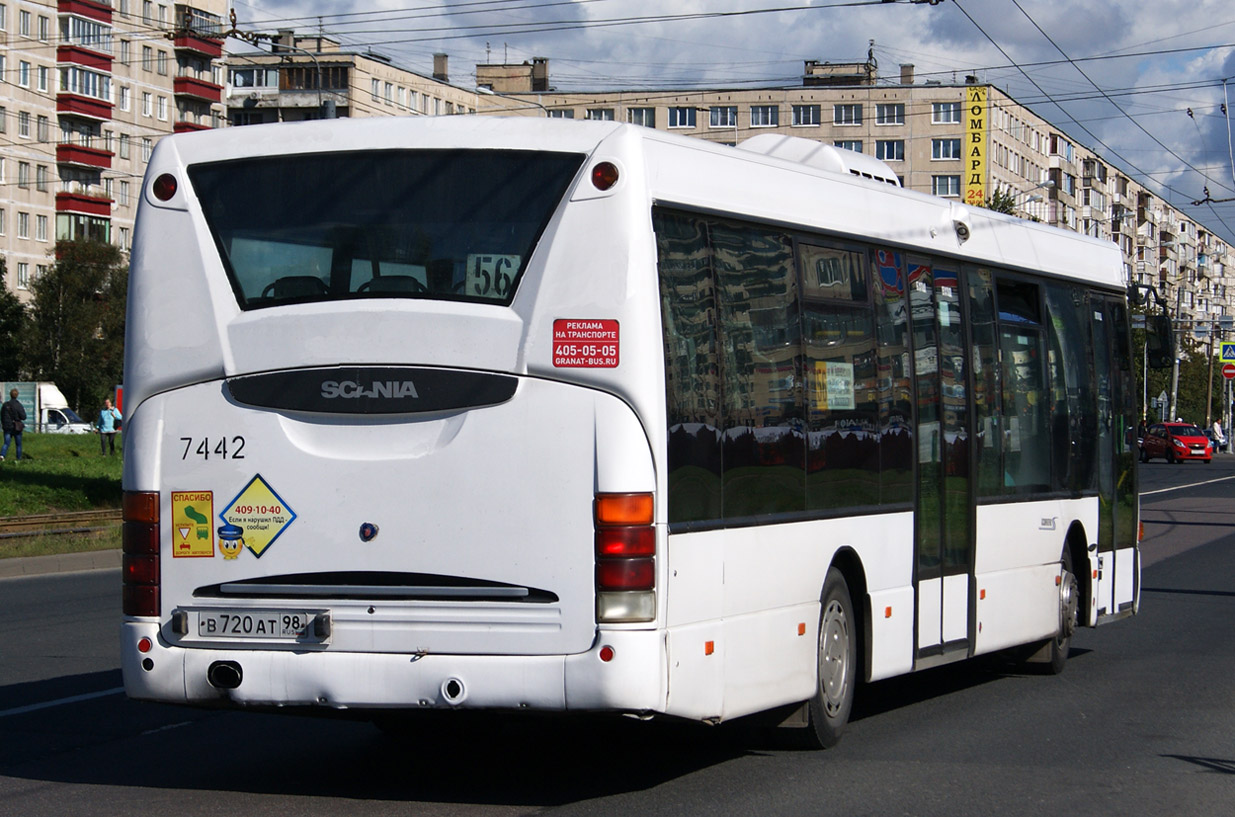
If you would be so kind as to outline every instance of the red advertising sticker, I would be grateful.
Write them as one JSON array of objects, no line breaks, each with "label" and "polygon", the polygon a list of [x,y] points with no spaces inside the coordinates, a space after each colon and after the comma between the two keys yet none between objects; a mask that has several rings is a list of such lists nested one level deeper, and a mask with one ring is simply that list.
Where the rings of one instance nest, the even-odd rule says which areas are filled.
[{"label": "red advertising sticker", "polygon": [[553,352],[553,366],[558,367],[587,368],[612,368],[619,365],[619,321],[608,319],[559,319],[554,321]]}]

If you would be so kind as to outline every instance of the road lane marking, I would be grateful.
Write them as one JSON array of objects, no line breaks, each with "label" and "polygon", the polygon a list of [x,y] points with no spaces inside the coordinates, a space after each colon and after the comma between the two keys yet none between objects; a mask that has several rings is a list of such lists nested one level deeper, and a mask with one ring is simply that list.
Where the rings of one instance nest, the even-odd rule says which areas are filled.
[{"label": "road lane marking", "polygon": [[1228,476],[1200,482],[1160,489],[1152,491],[1141,492],[1140,496],[1148,496],[1161,493],[1179,490],[1211,484],[1235,479],[1235,476]]},{"label": "road lane marking", "polygon": [[0,711],[0,718],[14,715],[18,715],[40,710],[124,693],[124,687],[120,687],[97,692],[83,694],[6,710]]}]

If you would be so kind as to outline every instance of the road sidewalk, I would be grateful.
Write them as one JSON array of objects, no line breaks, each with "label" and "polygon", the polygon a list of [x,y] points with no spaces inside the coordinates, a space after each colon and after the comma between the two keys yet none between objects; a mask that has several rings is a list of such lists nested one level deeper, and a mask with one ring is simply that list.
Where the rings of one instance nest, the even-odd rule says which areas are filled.
[{"label": "road sidewalk", "polygon": [[0,559],[0,578],[42,575],[100,569],[121,568],[121,551],[116,549],[43,556]]}]

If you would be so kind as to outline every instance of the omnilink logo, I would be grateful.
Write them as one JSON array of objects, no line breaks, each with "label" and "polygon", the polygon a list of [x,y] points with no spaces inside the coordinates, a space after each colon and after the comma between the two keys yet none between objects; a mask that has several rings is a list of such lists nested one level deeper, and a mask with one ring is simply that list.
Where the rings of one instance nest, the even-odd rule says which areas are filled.
[{"label": "omnilink logo", "polygon": [[420,399],[413,381],[407,380],[398,381],[392,380],[371,382],[367,386],[356,381],[350,380],[336,381],[330,380],[321,382],[321,397],[325,399],[341,399],[378,398],[398,399],[409,398]]}]

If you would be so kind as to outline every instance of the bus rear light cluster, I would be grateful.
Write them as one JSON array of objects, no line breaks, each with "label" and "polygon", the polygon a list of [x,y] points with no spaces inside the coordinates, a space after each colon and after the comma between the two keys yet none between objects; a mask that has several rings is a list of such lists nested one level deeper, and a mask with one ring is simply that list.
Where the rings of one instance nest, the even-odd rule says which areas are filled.
[{"label": "bus rear light cluster", "polygon": [[152,492],[125,492],[123,499],[123,613],[127,616],[158,616],[160,612],[160,600],[159,596],[160,572],[159,494]]},{"label": "bus rear light cluster", "polygon": [[655,562],[656,540],[653,523],[653,496],[649,493],[631,494],[597,494],[594,503],[596,566],[597,616],[600,622],[629,622],[652,621],[655,615]]}]

